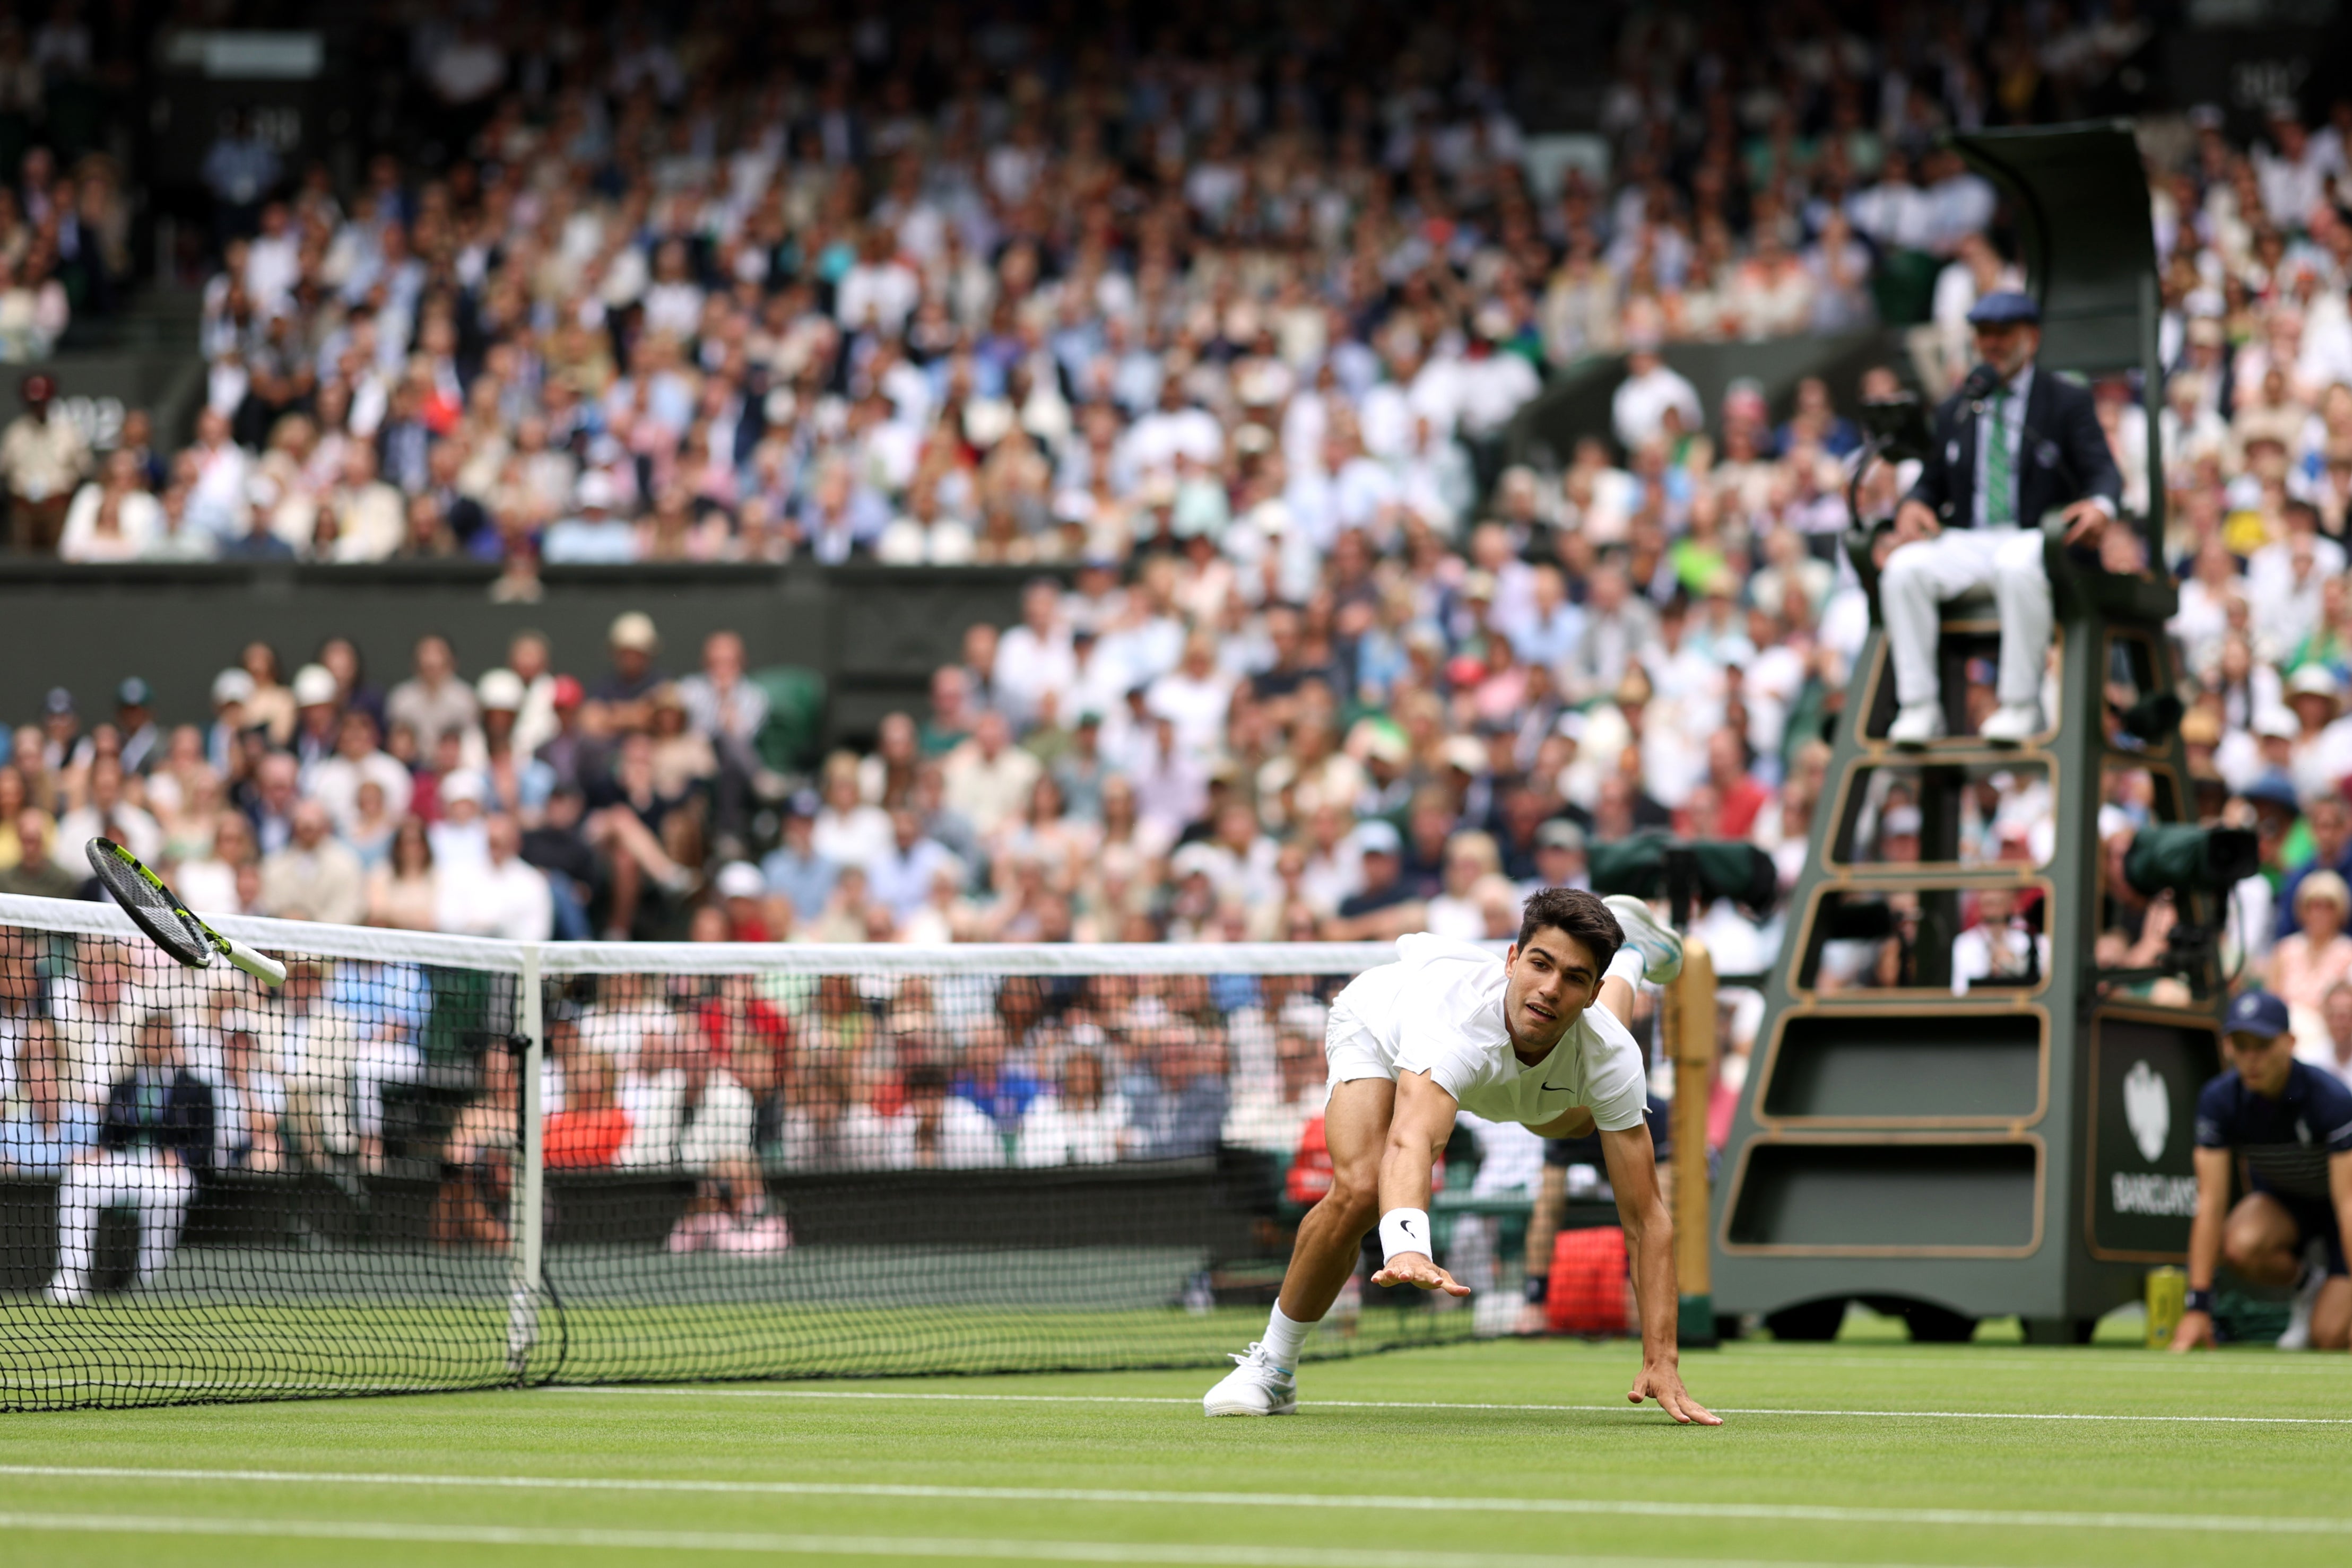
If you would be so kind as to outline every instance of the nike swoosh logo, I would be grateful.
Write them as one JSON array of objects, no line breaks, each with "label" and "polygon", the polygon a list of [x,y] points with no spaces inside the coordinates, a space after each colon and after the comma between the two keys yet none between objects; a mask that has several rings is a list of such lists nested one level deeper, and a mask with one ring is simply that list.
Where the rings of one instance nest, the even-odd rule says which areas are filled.
[{"label": "nike swoosh logo", "polygon": [[1410,1220],[1404,1220],[1401,1219],[1398,1223],[1398,1227],[1401,1231],[1408,1236],[1412,1235],[1412,1226]]}]

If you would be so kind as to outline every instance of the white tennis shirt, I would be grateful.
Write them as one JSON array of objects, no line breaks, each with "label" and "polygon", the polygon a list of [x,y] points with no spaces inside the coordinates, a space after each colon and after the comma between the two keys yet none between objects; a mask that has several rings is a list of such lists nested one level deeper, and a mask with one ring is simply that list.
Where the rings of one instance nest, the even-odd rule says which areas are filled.
[{"label": "white tennis shirt", "polygon": [[1421,933],[1398,939],[1399,962],[1367,970],[1335,998],[1328,1048],[1335,1055],[1346,1046],[1368,1048],[1391,1079],[1400,1071],[1424,1071],[1465,1110],[1490,1120],[1540,1125],[1578,1106],[1589,1107],[1599,1128],[1616,1132],[1643,1124],[1647,1084],[1640,1049],[1623,1025],[1598,1003],[1580,1013],[1547,1057],[1529,1066],[1516,1057],[1505,1022],[1506,970],[1500,958],[1479,946]]}]

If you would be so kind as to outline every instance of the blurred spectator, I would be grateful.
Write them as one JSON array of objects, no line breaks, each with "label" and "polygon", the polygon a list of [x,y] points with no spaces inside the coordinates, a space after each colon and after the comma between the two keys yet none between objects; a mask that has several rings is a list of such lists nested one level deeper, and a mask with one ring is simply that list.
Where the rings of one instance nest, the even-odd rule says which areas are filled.
[{"label": "blurred spectator", "polygon": [[91,457],[82,433],[72,420],[53,413],[57,385],[48,374],[37,372],[24,377],[19,391],[26,409],[0,431],[0,476],[5,476],[9,497],[10,547],[19,552],[46,553],[57,549],[74,492],[91,465]]},{"label": "blurred spectator", "polygon": [[611,1166],[630,1137],[630,1117],[617,1101],[617,1071],[612,1059],[599,1051],[574,1056],[564,1078],[562,1109],[547,1116],[543,1132],[544,1159],[549,1169],[600,1169]]},{"label": "blurred spectator", "polygon": [[358,924],[366,909],[366,883],[356,854],[332,836],[331,821],[325,806],[314,800],[303,800],[293,809],[289,843],[261,862],[260,911],[275,917],[347,925]]},{"label": "blurred spectator", "polygon": [[553,931],[553,899],[544,874],[520,858],[520,830],[514,817],[501,812],[488,817],[485,828],[487,855],[483,860],[458,859],[443,873],[436,892],[439,908],[438,930],[520,941],[546,941]]},{"label": "blurred spectator", "polygon": [[136,1214],[139,1231],[135,1280],[142,1287],[153,1284],[174,1254],[197,1176],[212,1170],[215,1120],[214,1090],[182,1063],[174,1023],[168,1013],[156,1012],[140,1023],[135,1066],[108,1092],[97,1151],[83,1153],[66,1167],[58,1197],[58,1263],[47,1291],[49,1301],[61,1305],[83,1302],[90,1291],[100,1214],[107,1207],[128,1207]]},{"label": "blurred spectator", "polygon": [[1129,1110],[1123,1096],[1107,1091],[1102,1058],[1093,1051],[1076,1047],[1062,1056],[1054,1086],[1031,1103],[1020,1124],[1016,1163],[1025,1167],[1111,1163],[1124,1156],[1129,1138]]},{"label": "blurred spectator", "polygon": [[75,898],[89,879],[81,871],[66,866],[53,857],[52,821],[46,812],[28,807],[19,812],[15,821],[18,855],[15,864],[0,869],[0,894],[54,898]]},{"label": "blurred spectator", "polygon": [[994,1121],[968,1100],[950,1094],[949,1068],[934,1058],[924,1056],[914,1061],[904,1071],[904,1095],[896,1113],[886,1114],[868,1103],[855,1106],[843,1120],[840,1138],[858,1166],[879,1169],[962,1168],[1003,1166],[1005,1149]]}]

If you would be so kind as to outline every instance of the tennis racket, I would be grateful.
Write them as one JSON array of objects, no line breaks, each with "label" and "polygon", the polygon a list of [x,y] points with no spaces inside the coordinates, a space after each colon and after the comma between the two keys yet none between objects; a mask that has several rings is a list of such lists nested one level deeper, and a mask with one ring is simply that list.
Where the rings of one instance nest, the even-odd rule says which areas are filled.
[{"label": "tennis racket", "polygon": [[186,967],[209,967],[216,953],[239,969],[273,987],[282,984],[288,972],[281,963],[215,930],[185,908],[162,879],[127,850],[104,837],[92,837],[86,845],[86,854],[97,878],[135,925],[169,956]]}]

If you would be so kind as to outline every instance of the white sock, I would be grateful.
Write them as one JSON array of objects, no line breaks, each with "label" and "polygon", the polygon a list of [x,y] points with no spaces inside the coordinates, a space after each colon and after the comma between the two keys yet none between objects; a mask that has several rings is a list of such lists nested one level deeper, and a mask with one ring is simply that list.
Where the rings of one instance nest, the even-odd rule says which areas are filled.
[{"label": "white sock", "polygon": [[1287,1372],[1296,1366],[1306,1338],[1314,1324],[1292,1320],[1284,1313],[1277,1302],[1272,1310],[1268,1325],[1263,1337],[1264,1347],[1272,1354],[1277,1366]]},{"label": "white sock", "polygon": [[1623,980],[1638,989],[1643,981],[1646,962],[1643,954],[1629,942],[1616,952],[1604,974],[1604,980],[1612,978]]}]

